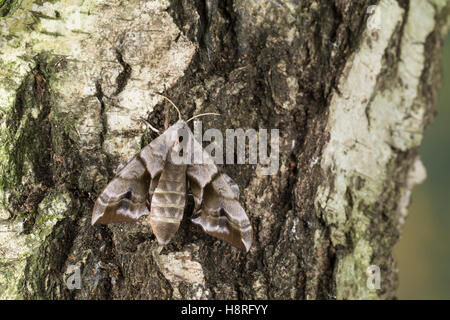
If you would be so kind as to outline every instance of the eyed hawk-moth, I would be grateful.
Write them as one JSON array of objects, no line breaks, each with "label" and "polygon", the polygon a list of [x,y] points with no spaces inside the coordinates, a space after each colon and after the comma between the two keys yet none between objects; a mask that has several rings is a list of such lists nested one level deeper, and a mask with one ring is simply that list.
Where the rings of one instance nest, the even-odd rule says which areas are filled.
[{"label": "eyed hawk-moth", "polygon": [[149,215],[151,228],[159,244],[164,245],[168,244],[179,228],[185,208],[187,192],[188,188],[194,197],[194,212],[191,218],[193,223],[198,225],[208,234],[225,241],[238,248],[248,251],[252,242],[252,228],[248,217],[239,202],[239,189],[229,177],[218,170],[211,157],[201,146],[194,136],[186,122],[181,119],[171,126],[133,157],[118,167],[116,175],[100,194],[97,199],[94,206],[91,221],[92,225],[120,222],[135,221],[144,216]]}]

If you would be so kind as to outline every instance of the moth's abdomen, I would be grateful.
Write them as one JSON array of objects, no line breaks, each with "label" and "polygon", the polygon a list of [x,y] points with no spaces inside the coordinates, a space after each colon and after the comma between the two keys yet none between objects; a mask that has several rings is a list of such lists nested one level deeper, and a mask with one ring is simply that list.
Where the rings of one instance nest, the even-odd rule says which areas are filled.
[{"label": "moth's abdomen", "polygon": [[167,162],[162,172],[157,186],[153,194],[151,203],[150,222],[154,233],[160,245],[164,245],[168,243],[177,231],[183,216],[186,198],[186,165],[175,165],[169,162]]}]

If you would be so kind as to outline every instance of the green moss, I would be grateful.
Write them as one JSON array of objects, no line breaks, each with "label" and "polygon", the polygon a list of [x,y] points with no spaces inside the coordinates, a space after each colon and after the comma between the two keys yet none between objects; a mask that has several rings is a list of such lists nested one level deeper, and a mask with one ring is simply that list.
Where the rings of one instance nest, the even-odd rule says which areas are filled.
[{"label": "green moss", "polygon": [[0,179],[0,183],[3,188],[11,189],[21,184],[23,176],[26,174],[27,162],[31,164],[43,162],[42,156],[46,153],[42,150],[42,137],[39,133],[41,125],[48,112],[41,103],[38,98],[35,86],[37,85],[34,73],[30,73],[26,78],[19,89],[14,106],[6,118],[6,129],[4,133],[6,143],[4,147],[4,154],[9,155]]},{"label": "green moss", "polygon": [[[15,257],[1,258],[0,263],[0,299],[20,299],[24,298],[23,293],[27,290],[23,290],[25,279],[23,279],[25,269],[40,270],[47,265],[42,261],[51,257],[45,254],[40,254],[41,250],[50,246],[51,244],[46,242],[49,236],[54,231],[57,224],[67,217],[70,224],[73,220],[73,215],[71,215],[72,201],[68,192],[64,191],[50,193],[42,200],[38,207],[38,214],[35,226],[30,234],[23,234],[20,230],[20,223],[18,222],[12,224],[7,231],[11,246],[9,250],[17,253]],[[13,256],[12,252],[8,252],[9,256]],[[64,231],[64,225],[59,228]]]},{"label": "green moss", "polygon": [[[58,150],[68,150],[71,146],[64,137],[74,135],[68,132],[73,127],[70,123],[70,117],[64,117],[56,112],[55,120],[49,118],[54,100],[49,84],[54,80],[55,66],[59,59],[46,54],[42,54],[37,57],[35,62],[36,66],[25,78],[19,88],[14,105],[5,115],[4,130],[0,132],[3,143],[0,149],[0,199],[2,207],[7,207],[14,213],[16,221],[9,224],[19,226],[24,221],[31,218],[35,220],[28,235],[19,231],[9,234],[8,243],[14,243],[14,252],[18,252],[15,258],[0,262],[1,273],[0,280],[1,298],[7,299],[22,298],[17,288],[24,273],[24,268],[39,257],[33,257],[39,247],[45,244],[45,240],[52,231],[58,221],[64,218],[70,199],[67,193],[60,193],[45,195],[45,188],[53,186],[52,162],[53,151],[56,145]],[[25,210],[21,209],[24,201],[28,202],[32,207]],[[56,123],[60,124],[57,129],[53,129]],[[28,190],[32,184],[34,189]]]},{"label": "green moss", "polygon": [[448,6],[448,0],[429,0],[429,2],[437,6],[438,11],[441,11],[447,4]]},{"label": "green moss", "polygon": [[370,265],[373,250],[369,242],[362,239],[356,243],[352,253],[345,256],[338,260],[336,270],[336,277],[337,299],[379,299],[376,290],[371,290],[367,285],[367,269]]},{"label": "green moss", "polygon": [[8,300],[21,299],[22,297],[18,291],[19,280],[21,276],[26,264],[26,260],[24,256],[20,258],[12,260],[8,259],[0,259],[0,268],[2,271],[0,274],[0,299],[4,300]]},{"label": "green moss", "polygon": [[38,211],[38,218],[35,225],[36,230],[33,235],[41,240],[45,240],[52,231],[54,225],[65,217],[66,212],[70,209],[71,199],[69,194],[65,192],[63,193],[56,192],[50,194],[39,204]]},{"label": "green moss", "polygon": [[[8,256],[0,259],[0,298],[9,299],[32,297],[37,298],[45,296],[47,283],[59,283],[61,279],[54,279],[49,282],[43,277],[44,271],[49,275],[53,272],[44,269],[50,266],[60,266],[59,256],[51,253],[62,251],[61,246],[69,245],[76,211],[72,206],[70,194],[58,187],[58,192],[54,191],[55,185],[64,185],[69,179],[63,175],[65,165],[61,160],[67,155],[74,155],[76,142],[80,139],[76,129],[76,117],[68,111],[62,111],[59,107],[63,98],[54,92],[65,92],[61,86],[73,86],[64,71],[64,57],[72,53],[72,48],[82,41],[80,36],[74,37],[69,29],[64,28],[65,21],[72,15],[77,15],[79,10],[85,11],[95,7],[96,2],[84,1],[79,9],[72,0],[68,2],[28,0],[0,0],[0,17],[8,17],[0,20],[0,35],[4,42],[0,63],[1,67],[0,72],[0,220],[5,223],[0,224],[0,251],[7,250]],[[56,41],[54,31],[59,29],[51,26],[56,23],[61,27],[63,40]],[[83,15],[81,23],[87,29],[94,20]],[[46,239],[57,234],[58,242],[50,242]],[[22,224],[27,221],[31,221],[31,226],[25,230]],[[37,14],[29,14],[33,7]],[[47,2],[46,6],[38,7]],[[72,10],[65,10],[70,6]]]},{"label": "green moss", "polygon": [[23,0],[0,0],[0,17],[6,17],[12,15],[14,12],[20,5],[22,1]]},{"label": "green moss", "polygon": [[3,165],[0,170],[0,186],[11,191],[23,184],[24,180],[32,179],[37,182],[41,182],[45,184],[51,184],[51,161],[52,151],[55,147],[62,153],[70,147],[67,143],[67,136],[73,141],[78,139],[74,126],[73,117],[52,110],[52,106],[57,98],[52,96],[51,88],[55,66],[60,60],[60,58],[41,53],[36,59],[36,68],[29,73],[19,88],[13,108],[6,115],[6,127],[2,134],[2,140],[6,142],[2,147],[2,160]]},{"label": "green moss", "polygon": [[[67,218],[67,223],[73,223],[72,205],[72,201],[68,192],[64,191],[51,193],[45,197],[39,205],[38,212],[38,217],[33,232],[26,235],[22,233],[12,233],[9,235],[15,246],[13,249],[21,254],[14,258],[4,258],[0,259],[0,268],[2,272],[0,274],[0,299],[22,299],[26,296],[35,294],[37,297],[44,294],[39,290],[41,285],[40,280],[40,273],[50,265],[46,260],[53,258],[49,253],[52,243],[47,240],[50,234],[54,232],[64,233],[65,225],[57,227],[58,223]],[[24,279],[25,274],[24,270],[29,270],[32,275],[31,279]]]}]

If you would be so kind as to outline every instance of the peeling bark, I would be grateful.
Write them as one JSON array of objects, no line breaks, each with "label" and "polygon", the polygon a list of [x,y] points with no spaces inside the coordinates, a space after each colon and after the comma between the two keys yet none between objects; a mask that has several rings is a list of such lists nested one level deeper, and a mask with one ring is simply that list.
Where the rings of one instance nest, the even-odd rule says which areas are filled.
[{"label": "peeling bark", "polygon": [[[404,224],[412,188],[426,177],[417,152],[427,125],[432,121],[440,80],[440,54],[444,35],[448,32],[450,6],[446,0],[316,1],[138,0],[125,4],[118,0],[46,2],[6,1],[0,7],[0,54],[0,186],[0,298],[39,299],[386,299],[395,297],[398,273],[391,253]],[[147,118],[158,128],[164,125],[163,101],[156,93],[165,92],[180,108],[185,119],[201,112],[219,112],[221,118],[204,118],[202,128],[256,128],[280,128],[280,170],[276,175],[263,176],[255,165],[227,165],[222,168],[241,187],[240,199],[254,228],[254,245],[247,254],[207,235],[185,218],[174,240],[160,252],[147,220],[138,223],[91,227],[90,216],[95,197],[113,175],[117,165],[137,152],[157,135],[142,128],[139,118]],[[374,265],[381,269],[381,289],[373,290],[367,286],[367,267]],[[69,290],[66,283],[73,265],[80,268],[81,288]],[[190,215],[192,203],[186,206],[185,217]]]}]

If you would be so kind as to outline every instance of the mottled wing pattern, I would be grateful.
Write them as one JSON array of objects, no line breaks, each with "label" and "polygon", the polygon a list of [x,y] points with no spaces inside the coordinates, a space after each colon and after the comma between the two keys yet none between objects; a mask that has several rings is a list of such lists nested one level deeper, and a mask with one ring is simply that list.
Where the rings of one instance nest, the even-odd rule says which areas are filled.
[{"label": "mottled wing pattern", "polygon": [[197,164],[189,165],[187,169],[187,175],[191,191],[194,197],[196,209],[195,216],[190,220],[194,223],[202,227],[205,232],[215,237],[228,242],[233,245],[246,251],[248,251],[252,243],[252,228],[249,220],[244,210],[238,201],[239,195],[237,185],[227,176],[219,172],[208,153],[202,149],[199,143],[194,138],[194,150],[201,150],[202,154],[202,164]]},{"label": "mottled wing pattern", "polygon": [[116,222],[134,221],[143,215],[147,215],[149,211],[146,204],[149,187],[151,178],[140,156],[136,155],[117,173],[115,177],[107,186],[99,196],[94,206],[92,217],[92,225],[99,224],[106,224]]},{"label": "mottled wing pattern", "polygon": [[[179,121],[146,147],[138,154],[118,169],[118,173],[99,196],[95,204],[92,217],[92,224],[134,221],[144,215],[148,215],[151,203],[150,217],[152,228],[160,244],[167,244],[178,229],[184,211],[186,190],[186,177],[195,201],[195,214],[191,221],[201,226],[205,232],[244,250],[248,251],[252,242],[252,229],[249,219],[238,201],[239,193],[237,185],[225,174],[220,173],[208,153],[203,150],[184,121]],[[179,150],[179,135],[182,130],[187,134],[187,142],[192,143],[191,150],[186,150],[193,160],[201,159],[201,163],[187,164],[175,164],[169,154],[173,150]],[[195,153],[202,154],[199,158]]]},{"label": "mottled wing pattern", "polygon": [[178,122],[144,148],[135,156],[124,165],[119,167],[116,175],[99,196],[94,206],[91,223],[92,225],[99,224],[105,224],[119,222],[134,221],[145,215],[149,214],[149,206],[153,190],[155,189],[158,182],[159,176],[165,164],[166,158],[169,150],[178,137],[178,130],[187,125],[183,122]]}]

